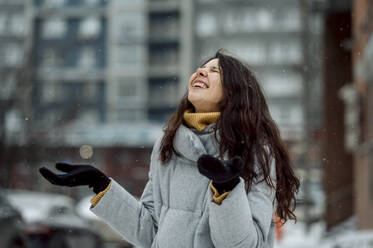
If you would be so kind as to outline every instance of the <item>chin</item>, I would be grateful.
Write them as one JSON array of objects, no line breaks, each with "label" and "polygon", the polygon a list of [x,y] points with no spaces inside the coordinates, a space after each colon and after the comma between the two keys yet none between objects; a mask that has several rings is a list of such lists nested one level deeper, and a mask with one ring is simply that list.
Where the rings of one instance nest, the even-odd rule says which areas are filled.
[{"label": "chin", "polygon": [[189,92],[188,95],[188,99],[193,105],[193,101],[194,103],[197,99],[196,98],[196,96],[193,96],[195,95],[191,92]]},{"label": "chin", "polygon": [[202,97],[198,97],[196,96],[191,95],[187,97],[189,98],[188,99],[191,104],[195,107],[196,103],[201,102],[199,101],[204,100],[200,98]]}]

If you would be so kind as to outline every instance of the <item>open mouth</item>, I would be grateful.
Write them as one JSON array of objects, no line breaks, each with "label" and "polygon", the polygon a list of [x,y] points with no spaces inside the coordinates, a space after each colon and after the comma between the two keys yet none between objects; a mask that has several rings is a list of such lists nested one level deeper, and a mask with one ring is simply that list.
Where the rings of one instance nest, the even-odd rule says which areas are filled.
[{"label": "open mouth", "polygon": [[199,80],[195,80],[197,81],[193,82],[192,87],[196,88],[200,88],[204,89],[209,88],[207,84]]}]

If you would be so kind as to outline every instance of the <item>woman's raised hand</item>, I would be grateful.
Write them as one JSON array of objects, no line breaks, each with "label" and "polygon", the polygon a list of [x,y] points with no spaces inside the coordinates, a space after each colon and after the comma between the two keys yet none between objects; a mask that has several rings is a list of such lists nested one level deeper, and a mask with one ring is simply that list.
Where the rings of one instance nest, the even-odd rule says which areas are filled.
[{"label": "woman's raised hand", "polygon": [[199,157],[197,162],[199,171],[201,174],[212,180],[213,186],[221,193],[232,190],[239,182],[239,177],[244,167],[244,163],[242,159],[238,156],[236,156],[229,160],[221,160],[209,155],[203,155]]},{"label": "woman's raised hand", "polygon": [[56,174],[44,167],[40,168],[39,171],[43,177],[47,179],[51,183],[55,185],[64,186],[68,186],[72,187],[75,186],[88,185],[89,187],[93,187],[93,190],[96,194],[106,189],[110,182],[110,179],[103,173],[101,171],[90,165],[78,165],[59,162],[56,164],[56,168],[60,171],[66,173],[60,174]]}]

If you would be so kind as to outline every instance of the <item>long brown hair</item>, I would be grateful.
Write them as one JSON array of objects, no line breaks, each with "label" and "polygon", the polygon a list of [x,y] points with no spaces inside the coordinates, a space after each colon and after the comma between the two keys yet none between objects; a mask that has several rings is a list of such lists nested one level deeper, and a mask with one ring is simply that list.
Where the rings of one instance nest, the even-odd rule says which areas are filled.
[{"label": "long brown hair", "polygon": [[[219,131],[219,139],[218,140],[221,159],[225,153],[231,158],[236,155],[240,156],[243,160],[245,164],[241,177],[245,180],[245,186],[246,192],[249,192],[253,181],[259,176],[254,170],[254,163],[258,163],[266,182],[271,187],[276,190],[277,207],[276,213],[283,224],[289,219],[297,220],[294,212],[296,205],[296,194],[299,188],[299,180],[294,174],[288,152],[280,136],[279,130],[273,119],[271,118],[265,98],[260,86],[255,77],[247,65],[235,58],[226,54],[220,49],[213,57],[207,60],[204,64],[217,57],[221,73],[223,92],[223,98],[219,104],[221,114],[216,124],[215,135],[217,139],[217,131]],[[167,124],[160,148],[160,159],[163,163],[169,161],[174,154],[179,155],[173,146],[173,142],[177,129],[183,122],[183,114],[188,109],[194,109],[193,105],[189,102],[186,93],[179,104],[177,110],[171,117]],[[276,167],[276,187],[270,178],[270,167],[271,159],[274,159]]]}]

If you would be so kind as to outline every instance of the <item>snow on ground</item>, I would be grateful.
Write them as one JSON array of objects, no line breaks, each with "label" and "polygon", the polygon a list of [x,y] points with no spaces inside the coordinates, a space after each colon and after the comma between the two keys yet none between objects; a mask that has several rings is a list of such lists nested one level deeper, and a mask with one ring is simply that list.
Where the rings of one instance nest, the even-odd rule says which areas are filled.
[{"label": "snow on ground", "polygon": [[295,224],[293,221],[289,221],[284,225],[283,237],[280,241],[276,240],[275,244],[275,248],[331,248],[373,248],[373,230],[356,230],[356,219],[352,217],[327,232],[326,231],[324,222],[318,222],[312,225],[307,232],[305,223],[299,221]]},{"label": "snow on ground", "polygon": [[325,226],[323,222],[313,224],[310,228],[309,232],[307,232],[305,223],[297,221],[296,225],[293,221],[288,221],[284,226],[283,233],[283,237],[280,241],[276,240],[274,248],[300,248],[298,247],[306,248],[310,248],[319,247],[321,242],[322,236],[325,230]]}]

